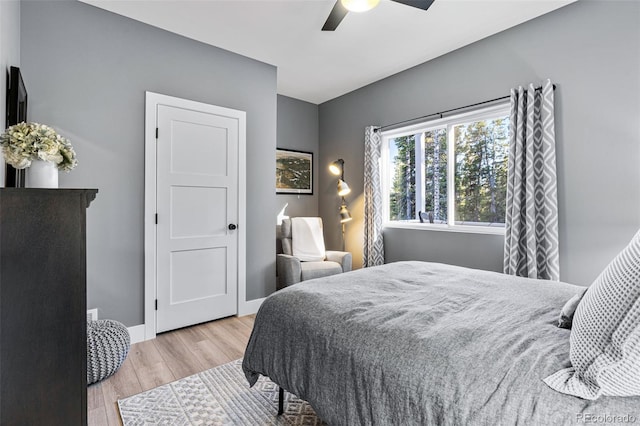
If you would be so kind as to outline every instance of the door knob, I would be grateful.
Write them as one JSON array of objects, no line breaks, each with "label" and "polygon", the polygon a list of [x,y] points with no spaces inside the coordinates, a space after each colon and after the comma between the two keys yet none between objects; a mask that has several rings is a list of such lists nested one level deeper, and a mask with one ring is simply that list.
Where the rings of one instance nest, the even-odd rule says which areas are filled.
[{"label": "door knob", "polygon": [[229,224],[228,227],[229,230],[233,230],[237,229],[237,225],[233,224]]}]

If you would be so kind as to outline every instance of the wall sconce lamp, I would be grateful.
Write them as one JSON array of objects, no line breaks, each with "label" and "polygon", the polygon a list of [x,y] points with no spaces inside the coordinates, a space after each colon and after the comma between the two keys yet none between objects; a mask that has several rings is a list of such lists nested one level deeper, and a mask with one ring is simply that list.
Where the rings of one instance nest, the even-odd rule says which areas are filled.
[{"label": "wall sconce lamp", "polygon": [[347,208],[345,200],[343,198],[339,213],[341,218],[340,222],[343,224],[352,220],[350,213]]},{"label": "wall sconce lamp", "polygon": [[345,223],[351,221],[352,217],[348,209],[344,196],[352,192],[348,185],[344,180],[344,159],[339,159],[329,164],[329,169],[332,174],[339,177],[337,186],[338,192],[338,196],[342,197],[342,201],[339,212],[340,218],[340,222],[342,226],[342,250],[345,251]]},{"label": "wall sconce lamp", "polygon": [[338,159],[329,165],[329,169],[331,173],[337,176],[340,175],[343,179],[344,161],[343,159]]},{"label": "wall sconce lamp", "polygon": [[348,185],[344,180],[340,179],[339,178],[338,185],[338,195],[340,196],[344,196],[350,193],[352,191],[351,190]]},{"label": "wall sconce lamp", "polygon": [[342,197],[350,193],[352,191],[348,185],[344,180],[344,159],[339,159],[330,164],[329,169],[331,173],[337,176],[340,176],[340,179],[338,181],[338,195]]}]

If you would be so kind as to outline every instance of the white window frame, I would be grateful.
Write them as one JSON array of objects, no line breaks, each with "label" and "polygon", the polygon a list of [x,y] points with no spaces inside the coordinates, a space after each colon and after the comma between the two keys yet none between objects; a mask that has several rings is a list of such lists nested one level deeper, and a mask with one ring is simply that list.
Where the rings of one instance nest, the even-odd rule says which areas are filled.
[{"label": "white window frame", "polygon": [[[381,132],[382,142],[382,180],[384,227],[395,228],[431,230],[441,231],[504,235],[506,229],[501,226],[463,225],[455,224],[455,187],[454,183],[455,165],[455,146],[453,142],[453,127],[460,124],[488,119],[494,119],[500,116],[508,116],[510,112],[509,102],[500,102],[500,103],[472,111],[426,121],[411,125]],[[390,207],[389,198],[391,190],[390,180],[391,174],[391,163],[389,146],[390,140],[405,136],[416,135],[416,207],[424,205],[424,202],[418,203],[423,197],[424,163],[422,159],[425,132],[444,127],[447,127],[447,207],[448,211],[447,224],[439,224],[421,223],[417,220],[405,221],[390,221]]]}]

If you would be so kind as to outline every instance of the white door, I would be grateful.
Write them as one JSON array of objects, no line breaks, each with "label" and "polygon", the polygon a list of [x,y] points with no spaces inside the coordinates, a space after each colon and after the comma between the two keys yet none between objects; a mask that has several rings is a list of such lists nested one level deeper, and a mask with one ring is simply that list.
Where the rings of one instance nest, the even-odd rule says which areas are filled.
[{"label": "white door", "polygon": [[156,331],[161,332],[237,314],[238,268],[238,225],[238,153],[239,121],[235,118],[205,110],[197,110],[178,106],[158,104],[157,109],[157,168],[156,172],[157,204],[156,247],[157,263],[157,295]]}]

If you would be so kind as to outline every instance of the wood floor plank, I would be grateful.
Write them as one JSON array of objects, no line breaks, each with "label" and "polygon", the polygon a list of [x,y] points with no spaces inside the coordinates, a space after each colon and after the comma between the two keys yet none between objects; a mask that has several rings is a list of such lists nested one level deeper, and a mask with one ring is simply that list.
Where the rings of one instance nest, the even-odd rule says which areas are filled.
[{"label": "wood floor plank", "polygon": [[88,420],[88,425],[95,426],[109,426],[109,424],[105,408],[106,407],[102,406],[91,410],[88,410],[87,414]]},{"label": "wood floor plank", "polygon": [[220,326],[227,331],[233,335],[237,336],[237,340],[244,340],[248,341],[252,329],[247,326],[238,320],[232,321],[226,319],[220,322]]},{"label": "wood floor plank", "polygon": [[91,426],[122,425],[117,406],[117,400],[142,392],[204,370],[218,366],[242,357],[255,319],[255,315],[241,317],[231,317],[161,334],[155,339],[132,345],[128,357],[118,371],[112,376],[88,388],[88,424]]},{"label": "wood floor plank", "polygon": [[219,346],[209,339],[207,335],[202,328],[198,329],[193,328],[190,333],[182,333],[178,336],[185,342],[185,344],[203,367],[207,369],[213,368],[223,364],[234,360],[231,356],[226,354]]},{"label": "wood floor plank", "polygon": [[211,342],[218,346],[226,355],[232,359],[237,359],[241,357],[244,352],[248,338],[228,330],[223,325],[222,320],[218,320],[214,326],[207,326],[203,329],[209,336]]},{"label": "wood floor plank", "polygon": [[141,385],[142,391],[146,391],[165,384],[173,382],[178,379],[173,374],[164,361],[159,363],[146,365],[136,368],[135,372]]},{"label": "wood floor plank", "polygon": [[248,315],[240,317],[238,317],[238,321],[248,327],[252,330],[255,319],[255,314],[251,314],[253,315]]},{"label": "wood floor plank", "polygon": [[203,325],[202,330],[208,337],[205,343],[200,344],[201,347],[209,347],[221,357],[222,363],[230,362],[239,358],[244,353],[244,349],[240,352],[236,344],[232,343],[232,341],[238,339],[240,340],[239,345],[244,348],[248,339],[246,339],[242,336],[238,335],[229,335],[221,326],[222,322],[220,320],[213,323],[208,323]]},{"label": "wood floor plank", "polygon": [[219,326],[216,330],[220,340],[220,342],[224,342],[228,347],[234,351],[234,355],[236,359],[242,356],[246,348],[246,345],[250,336],[250,330],[234,321],[228,321],[225,319],[220,321]]},{"label": "wood floor plank", "polygon": [[185,347],[183,342],[177,333],[164,333],[157,336],[154,342],[164,361],[176,379],[187,377],[205,369],[193,355],[189,349]]},{"label": "wood floor plank", "polygon": [[[203,341],[209,340],[209,335],[205,331],[206,328],[211,327],[213,322],[208,323],[200,324],[190,327],[179,330],[180,331],[175,334],[183,338],[188,345]],[[215,323],[217,324],[217,320]]]},{"label": "wood floor plank", "polygon": [[117,403],[117,399],[112,402],[108,404],[106,404],[103,408],[107,422],[108,426],[123,426],[123,424],[120,416],[118,407]]},{"label": "wood floor plank", "polygon": [[102,383],[101,382],[93,384],[87,387],[87,411],[103,408],[104,406],[104,401],[102,389]]},{"label": "wood floor plank", "polygon": [[116,425],[121,424],[121,420],[119,414],[117,406],[117,400],[140,393],[142,389],[137,377],[131,359],[127,358],[116,373],[107,380],[102,382],[102,387],[104,402],[104,407],[107,419],[109,425]]},{"label": "wood floor plank", "polygon": [[150,340],[137,343],[131,346],[128,357],[132,362],[135,369],[142,368],[145,366],[154,365],[164,361],[160,353],[153,342]]}]

